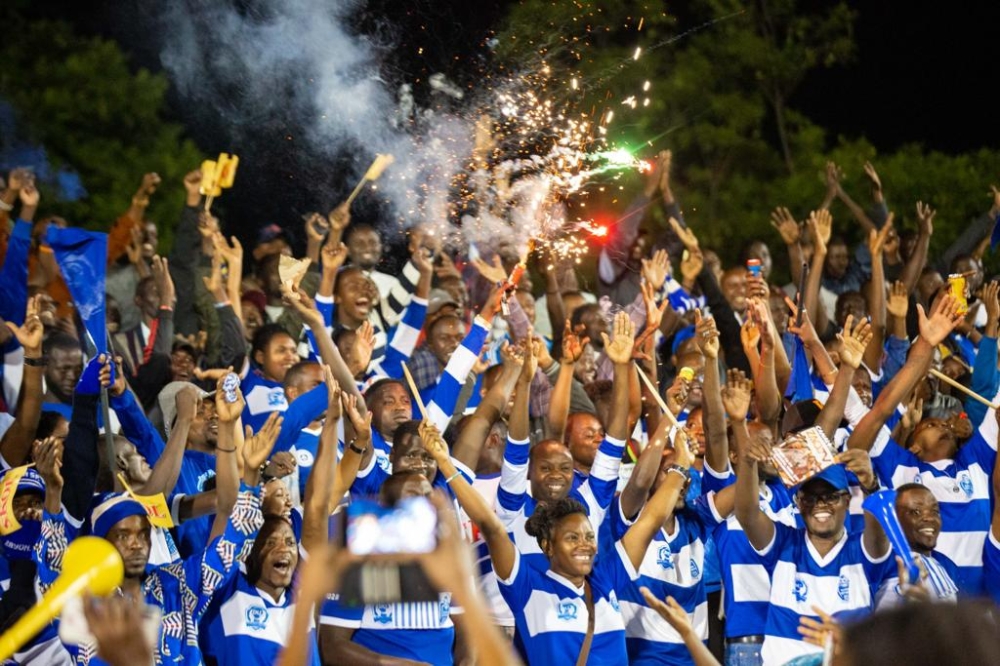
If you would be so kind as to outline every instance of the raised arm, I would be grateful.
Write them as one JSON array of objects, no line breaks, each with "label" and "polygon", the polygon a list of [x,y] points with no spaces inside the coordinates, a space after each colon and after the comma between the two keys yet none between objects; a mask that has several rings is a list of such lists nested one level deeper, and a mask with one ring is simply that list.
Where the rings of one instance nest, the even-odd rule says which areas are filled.
[{"label": "raised arm", "polygon": [[844,410],[853,379],[854,373],[861,364],[865,349],[870,344],[872,337],[871,325],[864,319],[854,325],[853,316],[848,314],[843,333],[836,336],[841,343],[841,364],[834,384],[828,399],[816,420],[816,425],[820,426],[828,439],[832,441],[835,432],[844,415]]},{"label": "raised arm", "polygon": [[501,351],[503,364],[500,376],[484,397],[473,414],[463,426],[452,449],[452,455],[471,468],[475,469],[480,451],[493,425],[501,416],[517,384],[519,396],[521,392],[519,380],[524,357],[515,353],[513,345],[505,344]]},{"label": "raised arm", "polygon": [[36,296],[28,300],[24,324],[19,326],[11,322],[4,322],[21,345],[24,352],[24,358],[21,385],[18,395],[18,401],[15,411],[15,421],[4,434],[0,443],[0,454],[10,467],[19,466],[27,459],[40,418],[43,395],[43,384],[42,380],[46,361],[42,357],[43,326],[39,316],[40,296]]},{"label": "raised arm", "polygon": [[[307,481],[303,503],[302,546],[308,553],[319,544],[328,541],[330,506],[334,488],[334,469],[337,463],[336,457],[337,447],[337,426],[342,414],[341,392],[328,366],[323,366],[323,375],[328,391],[328,404],[326,416],[320,436],[313,469]],[[345,456],[349,451],[355,456],[359,455],[349,449],[345,449]]]},{"label": "raised arm", "polygon": [[551,438],[563,441],[570,408],[572,387],[575,364],[583,353],[585,345],[590,341],[588,337],[579,338],[580,331],[572,331],[570,321],[566,320],[561,340],[562,355],[560,359],[560,365],[556,382],[550,397],[548,434]]},{"label": "raised arm", "polygon": [[867,286],[867,301],[872,330],[872,338],[865,351],[863,362],[873,373],[878,374],[881,368],[886,332],[886,297],[883,252],[886,239],[893,226],[894,213],[889,213],[885,224],[879,232],[869,232],[868,248],[871,255],[872,267],[872,274]]},{"label": "raised arm", "polygon": [[638,570],[654,535],[661,529],[666,518],[672,514],[681,493],[684,489],[690,476],[690,467],[693,461],[690,445],[683,431],[678,431],[673,443],[676,454],[675,463],[668,468],[666,478],[660,485],[638,518],[621,539],[621,543],[632,564],[633,568]]},{"label": "raised arm", "polygon": [[816,326],[818,331],[825,331],[828,323],[828,315],[820,303],[820,291],[823,269],[827,252],[827,246],[832,234],[832,217],[828,210],[822,209],[811,213],[809,223],[814,244],[814,250],[812,262],[803,301],[808,312],[815,317]]},{"label": "raised arm", "polygon": [[920,334],[916,342],[912,345],[909,357],[906,363],[889,384],[882,391],[870,410],[853,431],[848,442],[848,448],[858,448],[869,451],[874,443],[877,434],[899,404],[906,400],[917,383],[924,377],[932,359],[934,348],[944,340],[962,319],[958,312],[958,304],[950,294],[943,294],[932,306],[931,316],[927,317],[921,305],[917,305]]},{"label": "raised arm", "polygon": [[482,497],[457,470],[452,462],[446,445],[435,427],[427,421],[422,421],[420,428],[420,434],[425,447],[438,463],[438,469],[446,478],[459,503],[469,517],[477,526],[487,545],[496,575],[501,579],[507,579],[511,575],[516,557],[516,549],[501,521]]},{"label": "raised arm", "polygon": [[209,543],[225,533],[239,493],[240,479],[237,457],[242,454],[237,444],[237,431],[241,426],[240,418],[246,403],[239,388],[235,388],[236,402],[228,402],[225,397],[226,393],[223,389],[224,376],[218,380],[215,397],[218,420],[218,439],[216,449],[216,497],[217,509],[209,538]]},{"label": "raised arm", "polygon": [[670,421],[664,418],[660,420],[658,427],[641,453],[626,484],[619,497],[621,512],[624,517],[631,520],[638,516],[646,502],[649,495],[649,491],[659,472],[662,462],[662,457],[671,426]]},{"label": "raised arm", "polygon": [[181,469],[190,427],[197,413],[200,401],[198,388],[192,386],[187,386],[176,393],[176,420],[170,428],[170,435],[160,456],[154,461],[146,460],[153,467],[147,481],[134,487],[134,489],[148,495],[163,493],[165,498],[170,496],[177,482]]},{"label": "raised arm", "polygon": [[933,219],[937,212],[921,202],[916,203],[916,213],[918,225],[918,236],[912,255],[907,259],[899,279],[906,285],[907,292],[913,291],[922,272],[927,263],[928,253],[930,240],[933,234]]},{"label": "raised arm", "polygon": [[758,415],[761,421],[772,427],[776,424],[780,416],[782,404],[782,392],[778,388],[775,366],[775,348],[781,344],[775,337],[768,312],[769,307],[766,301],[758,299],[748,299],[748,313],[753,319],[760,334],[761,345],[759,362],[754,373],[754,382],[757,387],[756,398]]}]

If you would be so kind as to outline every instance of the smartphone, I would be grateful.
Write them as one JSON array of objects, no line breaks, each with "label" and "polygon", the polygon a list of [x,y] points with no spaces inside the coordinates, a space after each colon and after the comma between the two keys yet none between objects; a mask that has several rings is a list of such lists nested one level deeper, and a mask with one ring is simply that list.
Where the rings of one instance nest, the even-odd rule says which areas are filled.
[{"label": "smartphone", "polygon": [[798,310],[796,320],[796,326],[800,327],[802,323],[804,311],[804,299],[806,287],[808,283],[809,271],[809,264],[803,261],[800,281],[798,288],[798,292],[796,298]]},{"label": "smartphone", "polygon": [[761,278],[761,262],[759,259],[751,258],[746,261],[746,267],[749,273],[756,278]]},{"label": "smartphone", "polygon": [[432,552],[436,547],[437,511],[426,497],[413,497],[400,500],[394,507],[384,507],[369,499],[363,499],[352,502],[347,511],[345,544],[354,555],[400,554],[398,553],[415,554]]},{"label": "smartphone", "polygon": [[340,514],[342,543],[352,553],[365,559],[348,567],[344,574],[338,600],[346,606],[357,606],[401,602],[436,601],[440,594],[431,584],[419,564],[412,556],[433,551],[437,544],[437,511],[427,498],[415,497],[402,500],[392,507],[381,506],[374,499],[356,499]]}]

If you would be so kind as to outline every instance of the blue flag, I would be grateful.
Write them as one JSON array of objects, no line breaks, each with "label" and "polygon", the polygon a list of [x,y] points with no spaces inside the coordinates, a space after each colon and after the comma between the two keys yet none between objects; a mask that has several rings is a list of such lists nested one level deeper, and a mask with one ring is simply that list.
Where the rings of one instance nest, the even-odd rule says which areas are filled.
[{"label": "blue flag", "polygon": [[28,257],[30,248],[32,224],[19,219],[8,241],[8,248],[3,265],[0,269],[0,294],[4,294],[0,301],[0,317],[15,324],[23,325],[27,308],[28,292]]},{"label": "blue flag", "polygon": [[107,342],[105,304],[105,287],[107,256],[107,234],[74,228],[60,228],[50,225],[48,229],[47,241],[53,252],[78,312],[98,354],[107,353]]},{"label": "blue flag", "polygon": [[793,341],[793,358],[789,380],[784,396],[794,402],[813,400],[814,395],[812,386],[810,366],[803,343],[797,335]]},{"label": "blue flag", "polygon": [[1000,241],[1000,215],[998,215],[994,221],[994,226],[992,231],[990,245],[991,243],[991,249],[995,250],[997,246]]}]

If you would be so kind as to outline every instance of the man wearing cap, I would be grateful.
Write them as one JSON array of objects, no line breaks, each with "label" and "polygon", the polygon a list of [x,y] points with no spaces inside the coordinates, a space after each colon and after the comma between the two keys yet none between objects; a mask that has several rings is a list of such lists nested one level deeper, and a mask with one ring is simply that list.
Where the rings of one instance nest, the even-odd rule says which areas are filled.
[{"label": "man wearing cap", "polygon": [[[11,503],[14,516],[20,524],[20,528],[0,538],[5,566],[10,568],[1,584],[5,590],[0,601],[0,627],[6,627],[35,604],[36,596],[34,585],[37,567],[32,559],[32,552],[40,534],[45,483],[35,469],[29,467],[18,482]],[[50,625],[14,655],[18,663],[42,663],[68,666],[71,662],[68,654],[60,643],[54,627]],[[10,471],[0,472],[0,484]]]},{"label": "man wearing cap", "polygon": [[[91,533],[109,541],[122,556],[125,577],[120,589],[122,595],[135,598],[160,609],[162,614],[156,659],[157,664],[197,664],[203,661],[198,644],[198,623],[215,591],[237,571],[238,560],[249,552],[249,547],[262,521],[256,489],[240,493],[235,440],[243,403],[242,395],[238,393],[237,402],[229,403],[219,394],[216,399],[221,425],[216,460],[218,509],[206,547],[183,561],[147,571],[151,546],[151,527],[145,507],[126,493],[109,493],[100,497],[90,515]],[[43,592],[51,586],[62,571],[63,556],[76,531],[66,522],[61,507],[63,476],[61,461],[56,456],[43,456],[39,463],[39,473],[45,481],[46,487],[41,535],[34,551],[39,583]],[[97,663],[92,645],[70,646],[77,664]]]},{"label": "man wearing cap", "polygon": [[770,450],[759,441],[751,441],[741,453],[736,485],[735,514],[753,548],[771,574],[770,603],[761,655],[764,664],[783,664],[796,657],[822,652],[820,648],[803,641],[798,633],[799,617],[806,616],[821,622],[814,607],[840,619],[864,615],[872,609],[875,588],[895,569],[888,540],[875,518],[867,513],[864,533],[849,534],[845,528],[849,499],[847,470],[840,464],[832,465],[799,486],[795,496],[805,524],[805,530],[773,522],[759,506],[757,465],[770,458]]}]

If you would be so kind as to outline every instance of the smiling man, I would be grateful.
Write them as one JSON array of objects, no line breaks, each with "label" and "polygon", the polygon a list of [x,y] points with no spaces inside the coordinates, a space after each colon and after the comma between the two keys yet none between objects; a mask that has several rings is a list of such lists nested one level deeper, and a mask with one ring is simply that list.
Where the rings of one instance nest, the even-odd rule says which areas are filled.
[{"label": "smiling man", "polygon": [[[957,602],[957,587],[943,566],[933,555],[941,531],[942,521],[939,504],[933,493],[921,484],[911,483],[896,488],[895,508],[902,529],[910,548],[926,573],[920,584],[929,592],[931,600],[953,603]],[[898,576],[892,576],[884,582],[876,597],[876,609],[881,610],[902,604],[906,598]]]}]

